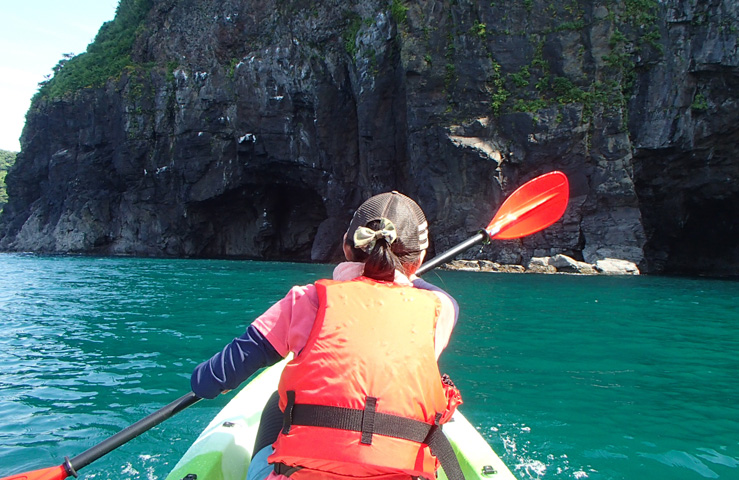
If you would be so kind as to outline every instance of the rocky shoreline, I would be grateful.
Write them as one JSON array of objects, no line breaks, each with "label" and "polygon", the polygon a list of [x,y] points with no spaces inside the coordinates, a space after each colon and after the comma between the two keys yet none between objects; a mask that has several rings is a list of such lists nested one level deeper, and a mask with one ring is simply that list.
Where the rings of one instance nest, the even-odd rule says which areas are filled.
[{"label": "rocky shoreline", "polygon": [[485,272],[522,273],[536,273],[555,274],[560,273],[590,275],[640,275],[639,267],[634,263],[626,260],[606,258],[598,261],[594,264],[578,261],[565,255],[560,254],[549,257],[533,257],[526,266],[522,265],[502,264],[485,260],[455,260],[444,265],[440,268],[447,270]]}]

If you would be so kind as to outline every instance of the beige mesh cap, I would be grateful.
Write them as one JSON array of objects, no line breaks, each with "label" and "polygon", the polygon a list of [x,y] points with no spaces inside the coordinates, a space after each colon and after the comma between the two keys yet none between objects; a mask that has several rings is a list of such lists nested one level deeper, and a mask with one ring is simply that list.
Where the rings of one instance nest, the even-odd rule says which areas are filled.
[{"label": "beige mesh cap", "polygon": [[394,253],[408,253],[424,251],[429,246],[428,235],[428,224],[421,208],[410,198],[396,191],[392,191],[374,196],[368,199],[358,208],[353,217],[347,232],[347,239],[351,241],[357,228],[367,226],[370,222],[384,218],[389,219],[394,225],[398,236],[392,247]]}]

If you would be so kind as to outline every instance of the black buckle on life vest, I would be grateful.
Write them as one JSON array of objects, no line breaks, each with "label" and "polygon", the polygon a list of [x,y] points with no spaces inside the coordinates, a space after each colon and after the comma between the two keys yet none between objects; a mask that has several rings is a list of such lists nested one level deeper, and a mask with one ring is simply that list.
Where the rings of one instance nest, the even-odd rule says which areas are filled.
[{"label": "black buckle on life vest", "polygon": [[287,391],[286,394],[287,402],[284,413],[283,422],[282,434],[286,435],[289,434],[291,426],[293,423],[293,417],[296,395],[295,391]]},{"label": "black buckle on life vest", "polygon": [[361,444],[370,445],[372,444],[372,438],[375,427],[375,419],[377,398],[367,396],[366,399],[365,406],[362,417],[361,431],[362,433],[360,442]]}]

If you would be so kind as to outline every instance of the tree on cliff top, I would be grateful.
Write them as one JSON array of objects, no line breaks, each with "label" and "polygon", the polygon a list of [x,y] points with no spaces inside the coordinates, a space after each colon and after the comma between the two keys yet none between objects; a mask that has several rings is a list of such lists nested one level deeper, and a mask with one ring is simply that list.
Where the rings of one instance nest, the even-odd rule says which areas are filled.
[{"label": "tree on cliff top", "polygon": [[1,213],[8,199],[6,190],[5,179],[7,172],[14,163],[16,158],[16,152],[0,150],[0,211]]},{"label": "tree on cliff top", "polygon": [[102,25],[92,43],[87,47],[87,51],[79,55],[66,54],[52,69],[53,76],[39,84],[39,90],[33,99],[33,104],[44,98],[57,98],[84,88],[102,86],[108,80],[119,76],[125,68],[133,65],[131,54],[134,42],[146,16],[152,7],[152,0],[120,0],[114,19]]}]

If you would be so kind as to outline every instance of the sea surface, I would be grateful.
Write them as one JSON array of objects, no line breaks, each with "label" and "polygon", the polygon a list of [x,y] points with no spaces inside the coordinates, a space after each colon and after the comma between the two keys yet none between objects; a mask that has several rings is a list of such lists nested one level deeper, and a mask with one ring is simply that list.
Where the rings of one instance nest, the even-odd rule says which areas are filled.
[{"label": "sea surface", "polygon": [[[615,277],[447,272],[433,271],[425,277],[457,297],[461,310],[459,322],[441,364],[462,390],[465,403],[461,408],[519,479],[739,479],[739,282],[730,280],[651,277]],[[329,275],[333,266],[259,262],[39,256],[0,254],[0,477],[62,463],[189,391],[189,374],[198,363],[210,357],[295,284],[304,284]],[[81,479],[163,480],[185,450],[232,395],[225,395],[189,408],[80,471]]]}]

